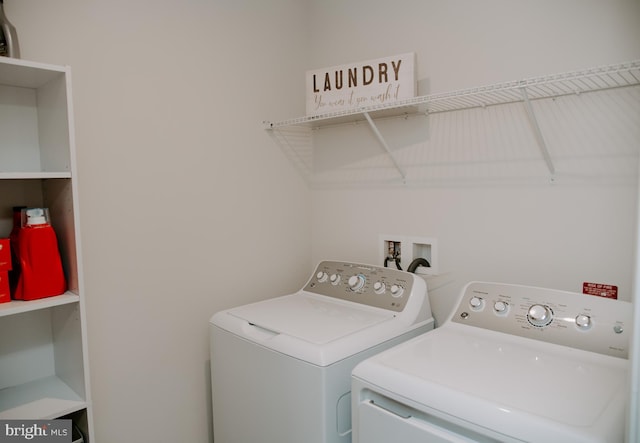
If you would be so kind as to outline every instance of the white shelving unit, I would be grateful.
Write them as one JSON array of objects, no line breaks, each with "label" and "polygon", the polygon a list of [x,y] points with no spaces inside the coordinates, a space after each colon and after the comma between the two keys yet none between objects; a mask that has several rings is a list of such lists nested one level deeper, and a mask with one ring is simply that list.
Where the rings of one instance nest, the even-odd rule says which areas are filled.
[{"label": "white shelving unit", "polygon": [[[501,117],[489,117],[477,113],[498,106],[504,106],[509,114],[519,113],[537,150],[535,154],[544,164],[550,178],[554,180],[557,172],[555,162],[540,121],[540,109],[535,109],[538,102],[553,101],[567,97],[567,101],[586,94],[612,90],[631,89],[633,95],[630,100],[616,98],[635,111],[638,100],[637,93],[640,82],[640,60],[555,75],[497,84],[451,92],[422,96],[385,105],[374,106],[320,115],[295,118],[277,122],[264,121],[265,127],[311,185],[331,184],[333,180],[340,181],[345,175],[355,177],[356,183],[362,175],[361,169],[374,171],[366,175],[368,181],[375,183],[420,183],[422,176],[415,170],[428,168],[425,164],[416,164],[415,157],[398,155],[398,149],[384,137],[381,128],[388,119],[407,119],[418,116],[434,118],[443,113],[466,112],[459,120],[472,119],[478,124],[483,118],[497,120]],[[328,173],[317,165],[318,149],[314,140],[320,129],[342,127],[343,134],[346,127],[356,127],[360,125],[368,127],[383,149],[388,161],[384,164],[379,161],[363,162],[356,168],[345,168],[342,174]],[[520,152],[513,156],[519,158]],[[571,111],[578,114],[582,111]],[[576,109],[582,105],[575,105]]]},{"label": "white shelving unit", "polygon": [[70,68],[0,57],[0,237],[8,237],[12,226],[12,206],[48,207],[57,236],[69,290],[63,295],[32,301],[13,301],[0,305],[0,419],[35,419],[72,418],[83,432],[86,441],[93,441],[92,416],[89,383],[83,283],[79,232],[78,199]]}]

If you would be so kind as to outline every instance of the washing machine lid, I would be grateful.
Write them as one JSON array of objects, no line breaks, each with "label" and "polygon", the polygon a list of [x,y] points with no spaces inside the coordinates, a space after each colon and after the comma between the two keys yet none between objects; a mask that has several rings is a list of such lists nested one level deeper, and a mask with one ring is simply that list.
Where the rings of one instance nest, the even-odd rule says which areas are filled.
[{"label": "washing machine lid", "polygon": [[388,321],[395,317],[393,312],[376,309],[355,303],[351,303],[313,294],[307,294],[301,293],[276,298],[235,308],[228,311],[229,314],[248,323],[272,332],[292,337],[317,345],[324,345]]},{"label": "washing machine lid", "polygon": [[[503,432],[509,436],[528,441],[532,438],[532,432],[540,432],[544,429],[571,429],[565,432],[597,433],[608,434],[615,414],[623,414],[628,365],[627,360],[471,327],[449,324],[368,359],[354,369],[354,377],[414,402],[466,421]],[[545,422],[548,427],[535,427],[539,422]]]}]

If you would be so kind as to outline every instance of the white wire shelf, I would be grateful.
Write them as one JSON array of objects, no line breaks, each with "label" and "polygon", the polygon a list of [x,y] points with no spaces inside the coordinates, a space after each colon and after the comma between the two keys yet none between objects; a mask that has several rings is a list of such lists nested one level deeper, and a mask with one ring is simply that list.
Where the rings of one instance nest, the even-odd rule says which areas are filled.
[{"label": "white wire shelf", "polygon": [[638,171],[628,165],[637,165],[640,104],[640,59],[583,70],[412,98],[387,104],[264,123],[267,131],[312,187],[376,185],[431,185],[468,182],[491,183],[530,180],[534,182],[579,182],[595,180],[636,180]]},{"label": "white wire shelf", "polygon": [[523,101],[523,89],[526,90],[529,100],[536,100],[610,89],[640,85],[640,60],[627,62],[597,67],[585,70],[490,85],[444,93],[421,96],[388,104],[341,111],[314,116],[305,116],[276,122],[264,121],[265,129],[272,129],[300,125],[314,128],[329,125],[365,120],[365,112],[374,119],[416,113],[425,113],[429,114],[505,104]]}]

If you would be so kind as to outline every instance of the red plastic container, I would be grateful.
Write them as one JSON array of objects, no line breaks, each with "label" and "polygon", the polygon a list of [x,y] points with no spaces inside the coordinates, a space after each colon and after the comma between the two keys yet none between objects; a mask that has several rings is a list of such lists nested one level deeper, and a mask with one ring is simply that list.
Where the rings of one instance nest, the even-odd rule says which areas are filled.
[{"label": "red plastic container", "polygon": [[0,303],[11,302],[8,275],[8,271],[0,271]]},{"label": "red plastic container", "polygon": [[21,270],[14,298],[24,300],[33,300],[63,294],[67,288],[58,247],[57,236],[48,221],[48,211],[44,208],[31,208],[22,210],[23,222],[18,239],[18,253]]},{"label": "red plastic container", "polygon": [[12,268],[12,256],[10,248],[10,242],[9,238],[0,238],[0,272],[5,271],[10,271]]}]

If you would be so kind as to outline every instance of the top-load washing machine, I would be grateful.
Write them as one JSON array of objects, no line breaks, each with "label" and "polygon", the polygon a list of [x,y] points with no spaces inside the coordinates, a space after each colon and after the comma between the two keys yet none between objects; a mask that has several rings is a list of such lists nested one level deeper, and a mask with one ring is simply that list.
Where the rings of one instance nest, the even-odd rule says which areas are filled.
[{"label": "top-load washing machine", "polygon": [[358,362],[379,352],[432,329],[433,321],[425,281],[413,274],[389,268],[335,261],[322,261],[306,284],[299,292],[215,313],[210,321],[211,365],[214,439],[216,443],[345,443],[351,441],[351,371]]},{"label": "top-load washing machine", "polygon": [[513,285],[473,282],[465,287],[452,317],[434,331],[411,340],[362,362],[353,370],[353,443],[493,442],[576,443],[615,443],[624,441],[625,408],[628,392],[628,355],[632,323],[631,303],[560,291]]}]

